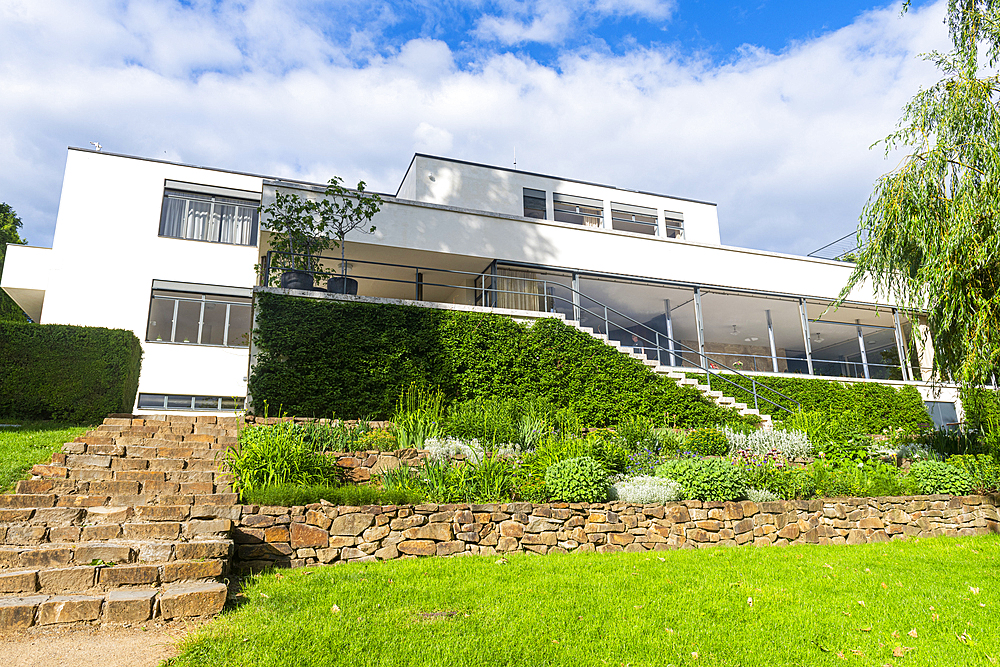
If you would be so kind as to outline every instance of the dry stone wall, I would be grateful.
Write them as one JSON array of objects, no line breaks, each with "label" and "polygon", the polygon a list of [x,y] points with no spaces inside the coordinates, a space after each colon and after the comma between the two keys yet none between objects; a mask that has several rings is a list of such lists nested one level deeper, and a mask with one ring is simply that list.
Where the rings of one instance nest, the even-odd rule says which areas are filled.
[{"label": "dry stone wall", "polygon": [[740,545],[851,544],[888,541],[909,536],[966,536],[999,531],[997,497],[926,496],[901,498],[850,498],[797,501],[716,503],[695,501],[655,505],[494,503],[486,504],[346,507],[321,503],[300,507],[245,506],[233,534],[236,543],[235,568],[238,573],[257,571],[270,566],[289,567],[346,562],[359,562],[420,556],[485,555],[510,552],[563,553],[576,551],[608,553]]}]

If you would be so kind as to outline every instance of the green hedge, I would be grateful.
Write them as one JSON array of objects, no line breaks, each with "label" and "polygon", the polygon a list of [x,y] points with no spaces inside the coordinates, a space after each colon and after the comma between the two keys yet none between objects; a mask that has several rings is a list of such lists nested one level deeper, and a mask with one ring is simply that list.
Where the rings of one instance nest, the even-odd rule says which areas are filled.
[{"label": "green hedge", "polygon": [[991,389],[977,388],[960,388],[960,398],[964,412],[964,419],[972,428],[990,428],[1000,425],[1000,393]]},{"label": "green hedge", "polygon": [[142,352],[140,342],[132,332],[124,330],[64,325],[43,325],[0,321],[0,415],[17,418],[54,419],[78,422],[100,422],[109,413],[131,412],[137,391]]},{"label": "green hedge", "polygon": [[389,418],[402,388],[416,381],[440,387],[450,401],[497,397],[541,400],[559,408],[573,408],[588,427],[614,424],[626,416],[639,413],[662,423],[690,426],[749,421],[732,410],[718,407],[691,388],[684,388],[597,340],[553,318],[528,326],[499,315],[380,304],[348,303],[262,293],[257,295],[255,342],[259,353],[248,384],[256,411],[262,412],[266,400],[269,411],[305,416],[325,416]]},{"label": "green hedge", "polygon": [[[802,410],[824,413],[844,425],[851,425],[856,432],[873,434],[880,433],[887,428],[901,428],[914,432],[918,427],[933,424],[917,388],[910,386],[899,387],[871,382],[842,382],[811,378],[765,377],[761,382],[799,402]],[[753,407],[753,395],[730,384],[713,380],[713,388],[722,389],[726,394]],[[758,389],[759,394],[794,411],[798,408],[794,403],[768,391]],[[768,413],[777,418],[785,414],[764,401],[760,401],[761,412]],[[744,378],[729,376],[735,383],[748,388],[751,384]]]}]

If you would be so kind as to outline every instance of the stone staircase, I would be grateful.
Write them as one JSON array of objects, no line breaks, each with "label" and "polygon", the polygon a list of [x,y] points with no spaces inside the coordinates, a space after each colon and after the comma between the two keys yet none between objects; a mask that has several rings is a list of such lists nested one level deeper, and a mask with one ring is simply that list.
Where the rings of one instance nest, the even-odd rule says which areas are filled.
[{"label": "stone staircase", "polygon": [[613,348],[617,351],[640,361],[656,372],[676,381],[679,386],[691,386],[720,406],[731,408],[738,411],[742,415],[757,415],[761,420],[763,428],[768,429],[772,427],[772,419],[770,414],[761,413],[757,408],[749,408],[747,404],[738,402],[733,398],[725,395],[723,391],[712,390],[709,385],[700,383],[696,378],[689,378],[686,373],[679,370],[675,367],[661,365],[657,360],[648,358],[644,353],[636,352],[636,348],[621,345],[618,341],[610,340],[606,334],[596,332],[593,328],[582,326],[578,321],[566,320],[565,323],[599,340]]},{"label": "stone staircase", "polygon": [[240,418],[194,417],[134,418],[130,415],[113,415],[98,428],[66,444],[49,463],[32,467],[32,479],[19,481],[14,494],[0,495],[0,631],[43,625],[87,622],[138,623],[157,617],[167,619],[211,615],[221,610],[227,597],[226,577],[233,549],[231,529],[241,510],[229,476],[219,471],[223,451],[237,442]]}]

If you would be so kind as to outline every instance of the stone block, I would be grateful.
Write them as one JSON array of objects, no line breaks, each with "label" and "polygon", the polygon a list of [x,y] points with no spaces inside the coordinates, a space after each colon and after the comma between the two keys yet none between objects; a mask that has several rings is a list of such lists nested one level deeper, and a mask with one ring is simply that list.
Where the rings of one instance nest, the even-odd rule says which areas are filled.
[{"label": "stone block", "polygon": [[305,548],[309,547],[314,548],[326,548],[329,544],[329,532],[320,528],[302,523],[292,523],[289,530],[290,536],[290,542],[293,549]]},{"label": "stone block", "polygon": [[177,544],[175,548],[176,557],[180,560],[223,559],[229,559],[230,545],[228,541],[202,541],[186,542]]},{"label": "stone block", "polygon": [[406,540],[397,544],[397,549],[401,552],[408,555],[426,556],[435,555],[437,551],[436,542],[429,540]]},{"label": "stone block", "polygon": [[34,508],[51,507],[55,506],[56,496],[52,494],[5,494],[0,496],[0,508]]},{"label": "stone block", "polygon": [[191,507],[186,505],[149,505],[147,506],[140,506],[135,508],[135,517],[137,521],[150,522],[159,522],[164,521],[181,522],[187,520],[191,512]]},{"label": "stone block", "polygon": [[499,528],[501,537],[521,538],[524,534],[524,525],[510,520],[501,522]]},{"label": "stone block", "polygon": [[110,498],[106,495],[70,495],[58,497],[57,506],[62,507],[84,507],[86,508],[104,505]]},{"label": "stone block", "polygon": [[357,548],[352,547],[348,547],[341,550],[340,555],[341,559],[345,561],[352,561],[364,558],[368,555],[363,551]]},{"label": "stone block", "polygon": [[162,592],[159,603],[161,615],[166,619],[211,615],[219,613],[225,604],[227,592],[226,585],[219,583],[204,583],[202,584],[190,584],[168,587]]},{"label": "stone block", "polygon": [[326,531],[331,526],[332,520],[323,512],[312,510],[306,511],[306,522],[308,525],[315,526]]},{"label": "stone block", "polygon": [[83,527],[80,534],[83,541],[104,541],[117,539],[121,537],[121,529],[119,524],[107,524],[106,525],[86,526]]},{"label": "stone block", "polygon": [[123,533],[126,539],[139,540],[148,540],[152,539],[171,540],[177,539],[180,535],[181,523],[175,522],[158,522],[156,523],[126,523],[122,524]]},{"label": "stone block", "polygon": [[151,619],[156,591],[136,590],[110,591],[106,597],[103,619],[105,623],[125,623],[132,624],[139,623]]},{"label": "stone block", "polygon": [[[32,570],[10,572],[0,571],[0,593],[34,593],[37,589],[37,571]],[[0,628],[4,627],[0,624]]]},{"label": "stone block", "polygon": [[159,581],[159,568],[155,565],[121,565],[113,567],[105,567],[100,569],[99,578],[100,585],[110,587],[116,587],[130,585],[156,585]]},{"label": "stone block", "polygon": [[55,596],[39,604],[38,619],[38,624],[43,625],[95,620],[99,618],[104,598],[96,596],[72,595],[74,596]]},{"label": "stone block", "polygon": [[437,556],[447,556],[464,552],[466,548],[465,543],[460,541],[450,541],[446,542],[441,542],[437,544]]},{"label": "stone block", "polygon": [[109,506],[107,507],[92,507],[87,509],[86,522],[90,524],[108,524],[106,523],[120,524],[126,521],[132,514],[132,509],[128,507],[117,507]]},{"label": "stone block", "polygon": [[524,530],[528,533],[538,533],[558,530],[561,526],[558,524],[542,519],[531,519]]},{"label": "stone block", "polygon": [[416,515],[403,518],[392,519],[389,525],[392,530],[404,531],[410,528],[425,524],[427,521],[426,517],[421,515]]},{"label": "stone block", "polygon": [[17,525],[9,526],[6,531],[5,542],[11,545],[38,545],[45,541],[47,530],[45,526],[37,525],[27,525],[19,524]]},{"label": "stone block", "polygon": [[31,508],[21,508],[17,509],[0,509],[0,523],[11,523],[27,521],[33,516],[35,509]]},{"label": "stone block", "polygon": [[47,596],[27,596],[29,597],[0,598],[0,627],[6,631],[29,628],[34,624],[37,609],[40,604],[47,600]]},{"label": "stone block", "polygon": [[289,542],[290,538],[289,530],[288,526],[282,525],[274,526],[264,529],[263,533],[265,542]]},{"label": "stone block", "polygon": [[33,479],[17,481],[16,492],[22,494],[34,494],[41,495],[46,494],[52,491],[54,484],[51,479]]},{"label": "stone block", "polygon": [[111,463],[111,456],[75,455],[68,455],[66,461],[67,467],[86,467],[109,468]]},{"label": "stone block", "polygon": [[429,523],[429,524],[408,529],[404,533],[404,538],[408,540],[422,540],[449,541],[453,539],[452,525],[449,523]]},{"label": "stone block", "polygon": [[89,566],[74,567],[42,570],[38,572],[38,583],[41,592],[51,594],[86,591],[95,585],[96,577],[96,568]]},{"label": "stone block", "polygon": [[351,513],[349,514],[343,514],[334,519],[329,529],[329,534],[334,535],[353,536],[357,536],[374,523],[374,515],[365,513]]},{"label": "stone block", "polygon": [[[349,536],[329,536],[329,548],[341,548],[353,546],[358,543],[358,538]],[[402,541],[401,539],[396,541]]]},{"label": "stone block", "polygon": [[674,523],[686,523],[691,520],[688,508],[683,505],[673,505],[666,509],[665,512],[664,520]]},{"label": "stone block", "polygon": [[163,565],[163,583],[185,580],[195,580],[212,579],[222,575],[224,563],[220,560],[208,560],[204,561],[176,561]]},{"label": "stone block", "polygon": [[635,540],[634,536],[628,533],[611,533],[607,535],[609,544],[615,544],[621,546],[632,544]]},{"label": "stone block", "polygon": [[84,510],[79,508],[75,508],[56,507],[54,508],[42,508],[35,510],[33,518],[31,520],[32,523],[45,524],[49,526],[65,526],[72,525],[80,519]]},{"label": "stone block", "polygon": [[227,535],[231,532],[233,522],[228,519],[214,519],[212,520],[192,520],[186,523],[184,532],[187,537],[195,537],[201,535]]},{"label": "stone block", "polygon": [[798,538],[800,531],[797,523],[789,523],[779,530],[777,534],[781,538],[791,540]]},{"label": "stone block", "polygon": [[20,553],[18,559],[18,566],[25,568],[46,568],[57,567],[61,565],[67,565],[70,561],[73,552],[68,548],[41,548],[39,549],[27,550]]},{"label": "stone block", "polygon": [[130,562],[132,553],[131,547],[117,544],[88,544],[79,546],[75,549],[74,556],[74,561],[78,564],[84,564],[99,560],[108,563],[113,563],[117,564]]},{"label": "stone block", "polygon": [[496,550],[499,552],[505,552],[514,551],[519,549],[519,543],[517,539],[513,537],[502,537],[497,541]]}]

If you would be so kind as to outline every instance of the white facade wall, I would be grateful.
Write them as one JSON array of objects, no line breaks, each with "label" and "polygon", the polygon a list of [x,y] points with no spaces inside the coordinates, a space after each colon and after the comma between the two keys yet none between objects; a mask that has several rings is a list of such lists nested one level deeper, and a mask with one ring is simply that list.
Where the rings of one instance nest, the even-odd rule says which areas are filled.
[{"label": "white facade wall", "polygon": [[158,237],[165,180],[181,181],[260,193],[262,180],[258,177],[73,149],[69,150],[52,248],[47,250],[9,246],[2,286],[43,288],[45,292],[39,322],[128,329],[143,341],[143,358],[139,389],[143,393],[165,393],[245,397],[249,353],[246,348],[221,348],[144,341],[153,279],[221,286],[253,287],[258,248]]}]

